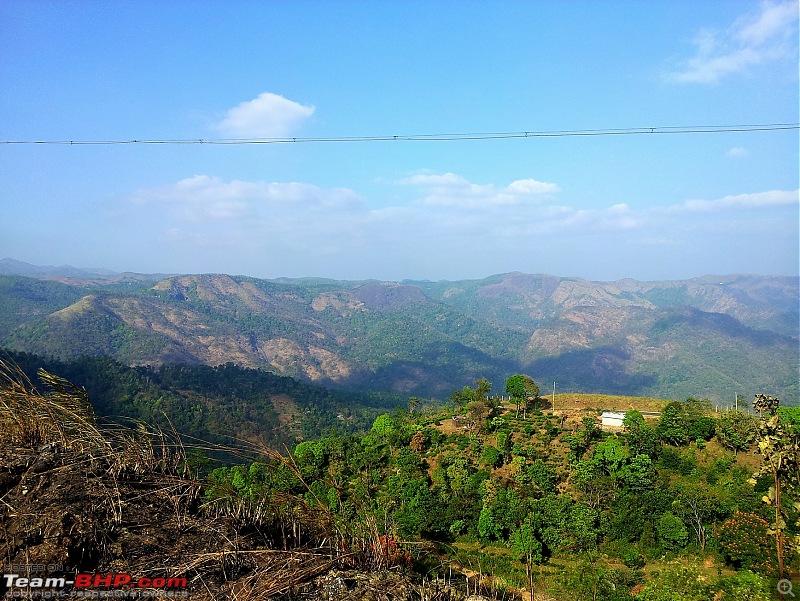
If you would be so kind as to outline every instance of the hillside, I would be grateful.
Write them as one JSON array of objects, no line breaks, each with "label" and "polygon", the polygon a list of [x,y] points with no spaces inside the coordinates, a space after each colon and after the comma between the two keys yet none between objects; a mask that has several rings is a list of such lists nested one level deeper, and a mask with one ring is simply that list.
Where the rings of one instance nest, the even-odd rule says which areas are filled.
[{"label": "hillside", "polygon": [[542,382],[558,382],[559,390],[593,390],[604,393],[670,397],[705,396],[720,402],[766,390],[793,404],[798,400],[798,278],[759,276],[712,276],[672,282],[594,282],[573,278],[513,273],[477,280],[443,282],[344,282],[320,279],[269,280],[223,275],[173,276],[149,284],[141,278],[127,283],[61,279],[57,282],[17,276],[0,276],[0,301],[5,317],[0,322],[0,346],[62,359],[101,354],[130,365],[174,363],[217,365],[229,362],[248,367],[261,367],[319,384],[365,390],[388,390],[406,395],[441,396],[482,376],[499,383],[509,374],[522,370]]},{"label": "hillside", "polygon": [[141,424],[136,427],[99,426],[82,392],[57,376],[42,375],[48,384],[42,394],[29,388],[16,372],[0,365],[0,526],[0,552],[6,572],[0,584],[0,595],[8,598],[103,597],[127,598],[178,597],[209,601],[229,599],[364,601],[462,601],[468,597],[463,585],[432,585],[406,569],[412,557],[405,549],[395,554],[389,539],[360,532],[325,508],[312,506],[301,496],[287,491],[255,502],[233,490],[225,491],[198,477],[191,460],[191,450],[170,433]]},{"label": "hillside", "polygon": [[332,431],[344,433],[365,430],[380,411],[393,407],[397,400],[391,397],[334,391],[261,370],[240,367],[230,363],[220,366],[163,364],[157,367],[129,367],[107,357],[84,357],[68,361],[55,361],[20,353],[0,354],[0,361],[17,366],[24,371],[31,382],[41,385],[36,374],[40,369],[59,374],[85,390],[96,415],[116,421],[141,421],[174,431],[190,439],[199,438],[225,447],[258,443],[277,450],[293,445],[299,440],[318,437]]},{"label": "hillside", "polygon": [[[33,390],[21,373],[0,363],[0,529],[0,553],[10,566],[29,565],[31,575],[14,571],[0,583],[0,592],[27,598],[35,587],[68,594],[73,591],[161,589],[199,599],[276,599],[347,601],[417,601],[562,600],[652,601],[656,599],[767,601],[779,576],[796,577],[800,559],[794,551],[782,556],[768,530],[775,510],[764,502],[773,478],[756,473],[765,460],[754,451],[764,428],[770,428],[787,448],[786,465],[796,469],[799,408],[777,408],[777,415],[761,418],[738,412],[716,412],[704,401],[669,402],[661,399],[567,394],[557,395],[558,410],[550,410],[543,398],[524,416],[513,405],[486,398],[459,407],[400,410],[378,416],[366,434],[333,434],[295,444],[291,455],[280,455],[259,444],[248,445],[259,461],[205,471],[198,440],[181,441],[173,432],[143,423],[129,427],[97,420],[85,392],[59,376],[40,371],[41,389]],[[630,410],[623,429],[610,432],[599,428],[596,406],[661,410],[658,419]],[[785,477],[786,536],[795,537],[797,488]],[[170,373],[164,376],[181,386],[212,389],[212,384]],[[108,573],[122,575],[112,584],[93,577]],[[476,418],[476,406],[491,410]],[[209,381],[226,387],[219,374]]]}]

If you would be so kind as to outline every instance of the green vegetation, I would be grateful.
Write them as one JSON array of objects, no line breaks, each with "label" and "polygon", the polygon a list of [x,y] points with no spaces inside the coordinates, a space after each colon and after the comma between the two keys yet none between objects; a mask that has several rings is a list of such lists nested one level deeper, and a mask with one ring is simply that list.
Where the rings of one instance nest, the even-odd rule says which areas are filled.
[{"label": "green vegetation", "polygon": [[231,364],[219,366],[165,364],[159,367],[129,367],[106,357],[85,357],[66,362],[47,360],[25,353],[4,353],[5,359],[19,365],[33,382],[37,382],[36,372],[41,368],[60,375],[86,390],[96,413],[106,418],[139,420],[166,428],[174,428],[178,433],[229,446],[242,442],[251,443],[258,441],[276,450],[295,444],[298,439],[318,437],[332,431],[344,434],[364,430],[380,412],[395,406],[397,399],[390,396],[346,393],[328,390],[264,371],[244,368]]},{"label": "green vegetation", "polygon": [[[762,416],[733,412],[716,413],[706,399],[663,402],[658,420],[648,419],[638,410],[627,411],[622,430],[609,432],[600,428],[597,408],[519,412],[517,392],[532,396],[537,384],[519,373],[504,380],[512,401],[502,403],[485,377],[452,393],[453,404],[439,408],[412,398],[408,410],[377,411],[368,397],[348,397],[265,372],[226,365],[217,367],[177,365],[130,368],[105,358],[86,358],[68,363],[44,362],[86,390],[39,370],[46,387],[73,400],[63,419],[43,412],[48,403],[6,408],[7,429],[34,446],[52,438],[51,420],[103,440],[104,427],[89,419],[88,397],[98,412],[149,420],[194,436],[229,431],[242,439],[293,443],[291,455],[281,456],[263,445],[257,462],[212,468],[202,449],[182,449],[174,468],[198,477],[208,469],[201,492],[204,506],[218,516],[230,516],[251,528],[272,528],[268,545],[279,545],[278,537],[304,536],[274,529],[274,524],[292,524],[291,532],[314,529],[297,515],[324,517],[327,534],[318,539],[357,564],[442,575],[454,568],[474,575],[475,584],[511,593],[546,591],[556,599],[657,601],[679,599],[768,600],[778,578],[800,569],[800,486],[799,481],[800,409],[780,406],[774,397],[757,396],[755,408]],[[32,378],[43,362],[30,354],[13,356]],[[50,399],[15,391],[13,383],[9,399]],[[636,399],[618,399],[614,402],[632,405]]]},{"label": "green vegetation", "polygon": [[[638,410],[627,413],[623,431],[607,433],[599,428],[596,411],[584,410],[564,421],[556,415],[533,410],[527,418],[516,411],[516,402],[492,406],[489,381],[480,380],[453,393],[454,408],[409,413],[400,409],[377,417],[368,433],[329,436],[297,445],[291,459],[300,477],[262,477],[260,467],[216,469],[211,481],[216,490],[239,490],[238,495],[270,495],[279,490],[303,495],[311,506],[321,506],[344,519],[379,524],[379,534],[400,542],[413,556],[418,540],[436,545],[441,570],[452,565],[492,575],[498,583],[519,591],[548,591],[558,599],[664,600],[681,599],[768,599],[781,570],[796,570],[800,563],[792,545],[798,533],[796,457],[786,458],[787,445],[797,445],[798,411],[784,411],[767,422],[743,413],[715,413],[707,401],[695,399],[666,403],[658,421],[646,420]],[[763,429],[781,427],[780,448],[770,452],[762,444],[763,464],[753,463],[754,438],[743,447],[728,429],[742,430],[744,422]],[[783,498],[779,511],[769,452],[785,457],[778,474]],[[505,389],[513,392],[519,378],[509,378]],[[776,514],[780,535],[776,540]]]},{"label": "green vegetation", "polygon": [[698,394],[726,404],[735,393],[745,396],[769,389],[791,404],[798,403],[797,279],[741,276],[729,279],[724,292],[706,280],[641,284],[627,280],[623,290],[615,285],[548,276],[505,274],[477,281],[396,283],[319,280],[268,280],[226,275],[173,276],[158,282],[51,282],[16,276],[0,276],[0,346],[70,361],[84,355],[105,355],[126,364],[201,363],[213,366],[229,361],[327,385],[334,384],[354,390],[389,391],[401,394],[443,398],[463,382],[473,382],[481,376],[500,384],[511,374],[527,374],[542,382],[559,382],[559,391],[590,390],[600,393],[682,398]]}]

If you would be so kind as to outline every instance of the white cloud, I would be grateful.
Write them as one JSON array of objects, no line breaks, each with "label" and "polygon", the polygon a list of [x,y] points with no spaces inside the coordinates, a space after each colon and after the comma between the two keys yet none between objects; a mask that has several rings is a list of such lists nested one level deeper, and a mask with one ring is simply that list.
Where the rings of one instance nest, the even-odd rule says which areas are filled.
[{"label": "white cloud", "polygon": [[[577,202],[552,202],[556,184],[521,178],[507,185],[475,184],[455,173],[421,173],[386,185],[396,187],[389,197],[406,197],[387,206],[374,205],[348,188],[322,188],[308,183],[225,180],[207,175],[197,175],[168,185],[140,190],[128,199],[125,228],[135,221],[143,239],[149,235],[150,247],[146,251],[197,263],[197,269],[260,273],[354,277],[451,277],[465,269],[494,273],[513,269],[551,271],[576,270],[580,262],[613,262],[632,263],[643,256],[665,261],[700,243],[709,248],[726,248],[731,257],[742,258],[738,242],[747,231],[772,231],[787,237],[791,219],[776,209],[798,209],[800,191],[772,191],[728,196],[712,200],[690,200],[663,207],[641,207],[634,203],[617,202],[606,206],[587,206]],[[431,202],[452,197],[453,203]],[[752,210],[775,207],[772,211]]]},{"label": "white cloud", "polygon": [[446,173],[441,175],[425,173],[420,173],[401,181],[401,183],[412,185],[428,186],[457,187],[470,186],[469,181],[462,177],[453,173]]},{"label": "white cloud", "polygon": [[749,152],[746,148],[742,147],[731,147],[726,153],[727,156],[731,158],[741,158],[749,156]]},{"label": "white cloud", "polygon": [[224,119],[213,128],[225,135],[243,138],[280,138],[285,137],[295,130],[313,114],[316,109],[312,106],[305,106],[272,93],[264,92],[255,99],[241,103],[237,106],[228,110]]},{"label": "white cloud", "polygon": [[800,203],[800,190],[788,191],[775,190],[759,193],[732,195],[712,200],[687,200],[682,207],[693,212],[706,212],[740,208],[755,209],[782,206],[796,205]]},{"label": "white cloud", "polygon": [[736,36],[742,44],[759,46],[778,38],[787,37],[791,32],[795,22],[798,18],[798,4],[796,0],[791,0],[775,4],[768,2],[762,3],[762,12],[755,21],[742,20],[736,32]]},{"label": "white cloud", "polygon": [[694,41],[697,48],[695,56],[685,62],[680,68],[666,75],[667,80],[680,83],[715,83],[728,75],[744,71],[753,66],[767,62],[796,56],[796,45],[792,40],[797,25],[798,15],[798,4],[796,0],[790,0],[779,3],[764,2],[758,15],[740,18],[725,32],[717,32],[707,29],[700,30]]},{"label": "white cloud", "polygon": [[225,182],[219,178],[206,175],[197,175],[179,181],[174,184],[140,190],[133,194],[129,201],[134,205],[147,205],[154,209],[165,208],[171,217],[180,221],[211,222],[248,220],[267,216],[284,215],[288,212],[330,210],[348,210],[359,205],[361,201],[355,193],[346,188],[324,189],[308,184],[294,182],[286,183],[249,182],[237,180]]},{"label": "white cloud", "polygon": [[506,189],[510,193],[519,195],[552,194],[560,192],[560,187],[556,184],[538,181],[534,179],[525,179],[512,182]]},{"label": "white cloud", "polygon": [[425,196],[420,200],[421,204],[429,206],[458,207],[474,209],[505,205],[514,205],[526,202],[539,202],[561,191],[557,184],[530,179],[517,180],[504,187],[498,187],[493,184],[484,185],[472,183],[462,176],[451,173],[439,174],[421,173],[401,181],[402,184],[420,187],[425,190]]}]

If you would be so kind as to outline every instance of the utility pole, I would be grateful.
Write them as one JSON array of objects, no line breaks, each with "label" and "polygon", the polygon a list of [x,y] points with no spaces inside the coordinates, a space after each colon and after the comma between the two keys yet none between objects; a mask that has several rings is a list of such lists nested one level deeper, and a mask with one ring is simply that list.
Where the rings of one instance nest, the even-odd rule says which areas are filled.
[{"label": "utility pole", "polygon": [[735,410],[738,411],[738,393],[735,393]]},{"label": "utility pole", "polygon": [[552,410],[555,411],[555,401],[556,387],[556,383],[554,380],[553,391],[552,406]]}]

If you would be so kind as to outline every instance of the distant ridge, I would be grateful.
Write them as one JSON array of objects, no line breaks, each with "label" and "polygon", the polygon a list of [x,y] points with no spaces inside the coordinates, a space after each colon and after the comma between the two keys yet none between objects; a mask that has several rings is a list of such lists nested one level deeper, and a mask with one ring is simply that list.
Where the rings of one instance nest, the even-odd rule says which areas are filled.
[{"label": "distant ridge", "polygon": [[16,275],[44,279],[53,279],[86,280],[90,281],[99,280],[119,281],[126,280],[157,281],[175,274],[165,274],[161,273],[145,274],[129,272],[117,272],[104,268],[79,268],[69,265],[54,266],[48,265],[42,266],[29,263],[10,258],[2,258],[0,262],[0,275]]},{"label": "distant ridge", "polygon": [[83,279],[90,278],[98,278],[107,279],[113,277],[118,274],[110,270],[101,268],[77,268],[69,265],[53,266],[41,266],[28,263],[11,258],[0,259],[0,274],[5,275],[21,275],[29,277],[58,277],[79,278]]},{"label": "distant ridge", "polygon": [[[227,363],[262,368],[322,385],[442,398],[484,376],[501,392],[506,377],[522,372],[563,392],[591,390],[600,393],[667,398],[707,397],[719,402],[760,392],[781,396],[787,404],[798,404],[800,350],[800,278],[787,276],[710,275],[684,280],[645,282],[629,279],[596,283],[581,278],[512,272],[475,280],[437,281],[340,281],[322,278],[266,279],[218,274],[167,276],[135,274],[93,275],[91,270],[77,270],[82,277],[50,274],[45,267],[34,276],[0,275],[0,347],[66,360],[86,355],[106,355],[128,365],[176,363],[219,365]],[[25,265],[3,260],[4,267],[32,273]]]}]

